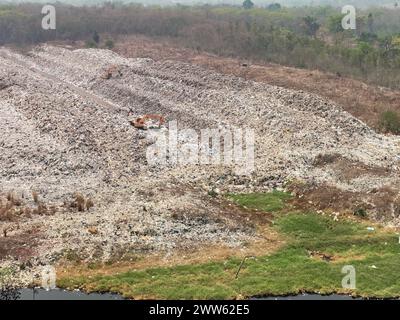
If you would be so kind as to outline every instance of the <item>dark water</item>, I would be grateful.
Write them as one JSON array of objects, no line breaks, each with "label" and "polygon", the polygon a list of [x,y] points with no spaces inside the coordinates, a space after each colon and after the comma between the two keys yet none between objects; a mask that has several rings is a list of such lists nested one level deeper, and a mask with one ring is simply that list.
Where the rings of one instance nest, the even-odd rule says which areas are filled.
[{"label": "dark water", "polygon": [[[88,294],[80,291],[69,291],[61,289],[55,289],[47,291],[43,289],[37,288],[38,289],[24,288],[26,289],[14,290],[8,294],[6,299],[11,300],[123,300],[124,298],[120,295],[108,293],[100,294],[102,293],[92,293]],[[315,294],[301,294],[294,296],[259,297],[252,298],[251,300],[356,300],[353,297],[344,295],[324,295],[326,296]]]},{"label": "dark water", "polygon": [[360,300],[360,298],[354,298],[350,296],[344,295],[334,295],[336,294],[330,295],[329,295],[307,294],[298,294],[300,295],[292,296],[285,296],[267,297],[263,297],[253,298],[256,300]]},{"label": "dark water", "polygon": [[43,289],[36,289],[26,288],[19,290],[15,291],[14,296],[9,300],[123,300],[122,296],[116,294],[106,293],[102,294],[98,293],[92,293],[88,294],[80,291],[70,291],[59,289],[55,289],[47,291]]}]

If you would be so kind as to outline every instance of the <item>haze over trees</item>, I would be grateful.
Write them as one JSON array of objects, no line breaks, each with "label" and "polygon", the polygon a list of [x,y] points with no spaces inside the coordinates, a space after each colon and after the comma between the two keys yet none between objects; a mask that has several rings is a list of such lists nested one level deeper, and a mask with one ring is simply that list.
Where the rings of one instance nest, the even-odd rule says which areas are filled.
[{"label": "haze over trees", "polygon": [[250,0],[244,0],[243,4],[243,8],[248,9],[250,9],[254,7],[254,3]]},{"label": "haze over trees", "polygon": [[[59,0],[55,1],[41,0],[0,0],[0,3],[15,4],[30,2],[31,3],[47,3],[55,2],[76,5],[95,5],[110,2],[125,4],[133,3],[140,4],[176,5],[177,3],[189,5],[200,5],[204,4],[217,5],[224,4],[237,5],[241,6],[244,0],[226,0],[222,1],[218,0],[107,0]],[[394,0],[280,0],[278,4],[285,6],[332,6],[341,7],[345,5],[354,5],[360,8],[365,8],[373,6],[386,7],[395,7],[396,3],[398,6],[398,1]],[[253,0],[253,3],[257,6],[261,6],[265,7],[275,3],[270,0]]]},{"label": "haze over trees", "polygon": [[[57,4],[57,30],[42,30],[41,25],[41,4],[6,5],[0,6],[0,44],[14,43],[20,45],[33,44],[54,40],[86,40],[90,46],[97,46],[101,39],[115,40],[119,35],[138,34],[154,37],[166,37],[184,46],[226,56],[240,57],[261,62],[273,62],[285,65],[333,72],[339,75],[351,76],[372,83],[396,88],[400,88],[400,10],[379,8],[358,11],[356,30],[343,30],[341,23],[343,16],[338,8],[328,7],[310,7],[286,8],[277,3],[270,3],[266,8],[234,6],[188,6],[180,5],[165,7],[115,3],[108,2],[100,6],[79,7]],[[108,34],[103,39],[102,34]],[[110,41],[107,46],[113,46]]]}]

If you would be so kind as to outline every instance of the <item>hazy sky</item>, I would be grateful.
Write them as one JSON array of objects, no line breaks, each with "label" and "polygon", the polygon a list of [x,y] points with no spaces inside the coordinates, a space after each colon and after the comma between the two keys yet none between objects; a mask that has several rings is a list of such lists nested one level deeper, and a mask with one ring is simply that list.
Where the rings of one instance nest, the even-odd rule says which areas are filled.
[{"label": "hazy sky", "polygon": [[[400,0],[252,0],[257,5],[264,5],[276,2],[288,6],[311,5],[326,5],[341,6],[349,4],[353,4],[359,7],[364,7],[372,5],[379,6],[393,6],[395,2]],[[235,4],[241,4],[243,0],[107,0],[110,2],[129,2],[157,4],[172,4],[176,3],[189,4],[203,3],[218,4],[224,3]],[[59,0],[57,1],[76,5],[83,4],[96,4],[104,2],[106,0]],[[27,2],[42,2],[40,3],[56,2],[56,0],[28,0],[30,1],[22,0],[0,0],[0,2],[16,3]]]}]

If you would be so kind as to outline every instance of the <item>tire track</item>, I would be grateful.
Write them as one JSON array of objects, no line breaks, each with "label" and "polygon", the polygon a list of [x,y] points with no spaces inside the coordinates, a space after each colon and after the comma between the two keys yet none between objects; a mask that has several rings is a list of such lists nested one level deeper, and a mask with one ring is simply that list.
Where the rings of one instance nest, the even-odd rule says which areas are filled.
[{"label": "tire track", "polygon": [[83,98],[89,100],[94,103],[106,109],[110,112],[121,112],[129,113],[129,108],[122,107],[106,100],[94,94],[75,85],[60,79],[54,75],[45,72],[17,58],[13,55],[9,55],[3,48],[0,52],[0,56],[6,60],[10,60],[14,63],[21,66],[45,79],[49,80],[53,82],[58,83],[66,87],[73,92]]}]

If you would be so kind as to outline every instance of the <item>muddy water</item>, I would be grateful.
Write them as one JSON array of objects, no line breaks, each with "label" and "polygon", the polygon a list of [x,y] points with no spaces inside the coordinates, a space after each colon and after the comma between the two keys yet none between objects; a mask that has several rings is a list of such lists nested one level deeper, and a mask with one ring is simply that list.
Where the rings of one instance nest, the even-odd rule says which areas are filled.
[{"label": "muddy water", "polygon": [[[13,300],[124,300],[122,296],[116,294],[106,293],[102,294],[98,293],[92,293],[88,294],[80,291],[69,291],[60,289],[56,289],[47,291],[43,289],[35,289],[27,288],[25,289],[19,290],[14,293]],[[251,300],[355,300],[351,296],[341,295],[330,295],[326,296],[315,294],[302,294],[294,296],[261,297],[252,298]]]},{"label": "muddy water", "polygon": [[60,289],[56,289],[47,291],[43,289],[37,289],[25,288],[27,289],[22,289],[17,292],[15,298],[17,300],[123,300],[122,296],[116,294],[106,293],[102,294],[98,293],[92,293],[88,294],[80,291],[69,291]]}]

